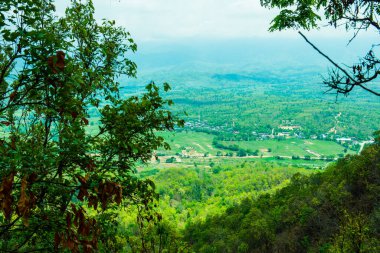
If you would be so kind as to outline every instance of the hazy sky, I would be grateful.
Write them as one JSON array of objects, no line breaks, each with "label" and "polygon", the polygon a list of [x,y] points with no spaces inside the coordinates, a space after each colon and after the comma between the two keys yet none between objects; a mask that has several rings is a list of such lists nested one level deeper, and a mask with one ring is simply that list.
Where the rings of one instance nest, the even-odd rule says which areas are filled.
[{"label": "hazy sky", "polygon": [[[272,33],[267,32],[271,20],[278,11],[266,9],[260,6],[260,0],[93,0],[98,18],[114,19],[120,25],[126,27],[137,41],[166,40],[191,38],[218,39],[226,39],[262,37],[293,37],[298,36],[296,31],[291,31]],[[345,36],[343,31],[338,32],[335,30],[324,28],[317,32],[319,36],[330,37]],[[63,6],[69,2],[68,0],[56,0],[58,11],[62,12]]]},{"label": "hazy sky", "polygon": [[269,11],[261,7],[258,0],[153,0],[98,0],[94,2],[99,11],[97,14],[115,18],[119,24],[125,26],[138,38],[142,40],[197,37],[204,38],[228,38],[260,36],[268,35],[267,30],[269,22],[269,17],[273,16]]},{"label": "hazy sky", "polygon": [[[271,64],[275,62],[283,64],[297,63],[302,65],[307,64],[328,64],[328,62],[319,55],[293,30],[270,33],[268,29],[271,21],[279,11],[262,8],[259,0],[93,0],[97,19],[108,19],[115,20],[117,24],[126,28],[131,34],[138,46],[138,51],[135,61],[142,67],[144,62],[154,66],[169,65],[177,66],[184,62],[207,62],[240,65],[244,62],[263,62],[267,59]],[[363,33],[347,47],[347,42],[351,37],[353,32],[347,33],[343,29],[337,30],[331,28],[323,27],[320,29],[305,33],[320,49],[339,62],[349,63],[357,61],[359,56],[364,56],[373,43],[377,41],[377,34],[369,32]],[[56,0],[57,12],[62,15],[66,6],[69,4],[70,0]]]}]

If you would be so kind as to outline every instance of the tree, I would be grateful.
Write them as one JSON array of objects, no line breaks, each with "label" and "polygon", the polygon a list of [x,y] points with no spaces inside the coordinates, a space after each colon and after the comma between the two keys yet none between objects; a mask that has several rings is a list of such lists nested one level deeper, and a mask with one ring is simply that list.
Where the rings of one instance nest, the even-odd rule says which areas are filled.
[{"label": "tree", "polygon": [[237,153],[235,154],[239,157],[243,157],[247,156],[247,154],[246,150],[242,149],[239,149]]},{"label": "tree", "polygon": [[176,162],[176,158],[175,157],[171,157],[167,159],[166,158],[166,163],[172,163]]},{"label": "tree", "polygon": [[[341,1],[331,0],[301,1],[273,0],[260,0],[262,6],[269,8],[281,8],[280,13],[273,19],[270,31],[287,29],[291,28],[298,29],[300,28],[308,30],[319,27],[318,21],[322,20],[321,14],[323,14],[329,25],[336,28],[343,25],[347,31],[353,30],[354,34],[350,42],[362,31],[373,29],[377,32],[380,32],[380,25],[379,21],[380,9],[380,1],[376,0],[345,0]],[[324,79],[324,83],[329,87],[329,91],[333,91],[339,94],[347,95],[355,88],[360,88],[377,96],[380,96],[380,90],[373,85],[373,81],[380,75],[380,60],[375,54],[375,49],[380,45],[374,45],[364,57],[360,59],[358,63],[348,67],[338,64],[309,41],[303,33],[299,33],[313,48],[330,62],[335,67],[330,72],[329,76]]]},{"label": "tree", "polygon": [[[102,228],[106,228],[107,218],[117,206],[135,204],[141,210],[149,209],[157,195],[154,191],[154,182],[140,180],[133,176],[136,161],[146,162],[151,158],[154,150],[161,146],[168,147],[163,138],[155,135],[158,130],[172,130],[176,124],[183,125],[183,121],[179,120],[166,109],[173,101],[163,99],[159,93],[160,88],[153,83],[146,86],[146,93],[139,97],[135,96],[123,99],[119,91],[119,82],[136,75],[136,65],[128,57],[128,52],[135,52],[137,47],[130,35],[124,28],[117,27],[114,21],[103,20],[100,24],[94,19],[94,8],[91,1],[73,1],[62,18],[55,17],[55,8],[52,0],[8,0],[0,2],[0,164],[0,252],[37,251],[50,252],[67,249],[73,252],[91,252],[96,250],[99,240],[106,242],[107,238]],[[96,116],[101,121],[97,128],[88,126],[90,116]],[[164,84],[164,91],[170,90],[169,84]]]}]

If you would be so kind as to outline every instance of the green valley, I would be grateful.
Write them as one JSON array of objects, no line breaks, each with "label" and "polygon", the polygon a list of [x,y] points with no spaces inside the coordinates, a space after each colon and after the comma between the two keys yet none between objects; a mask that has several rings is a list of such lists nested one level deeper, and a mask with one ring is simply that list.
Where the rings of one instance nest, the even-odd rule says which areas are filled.
[{"label": "green valley", "polygon": [[291,0],[230,1],[200,0],[185,1],[165,0],[108,0],[1,0],[0,5],[0,253],[53,252],[58,253],[380,253],[380,46],[377,42],[380,31],[380,0],[317,0],[313,1]]}]

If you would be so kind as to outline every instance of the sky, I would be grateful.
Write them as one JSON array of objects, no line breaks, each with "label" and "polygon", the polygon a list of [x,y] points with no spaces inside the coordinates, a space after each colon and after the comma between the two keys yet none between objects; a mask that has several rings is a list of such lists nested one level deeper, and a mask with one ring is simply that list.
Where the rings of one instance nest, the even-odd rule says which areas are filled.
[{"label": "sky", "polygon": [[[177,62],[170,59],[176,57],[184,61],[190,59],[194,61],[201,59],[205,61],[209,58],[213,58],[215,62],[223,60],[233,62],[230,55],[234,55],[234,62],[238,61],[243,57],[255,58],[256,54],[263,58],[270,53],[272,58],[281,54],[284,61],[291,60],[298,61],[309,58],[304,56],[304,51],[310,56],[317,56],[311,47],[307,45],[295,30],[269,33],[268,29],[271,21],[279,10],[269,10],[260,6],[260,0],[93,0],[96,16],[99,20],[103,18],[115,20],[117,25],[125,27],[129,31],[139,47],[138,55],[150,62],[154,61],[152,54],[161,53],[157,62],[163,62],[164,57],[169,62]],[[373,42],[377,40],[377,36],[370,32],[363,33],[347,48],[347,42],[351,37],[353,33],[348,33],[341,29],[336,30],[331,28],[322,27],[318,30],[305,32],[309,39],[319,45],[326,53],[331,54],[341,61],[348,59],[357,59],[356,55],[363,56]],[[57,11],[61,16],[69,0],[56,0]],[[146,54],[152,58],[147,59]],[[224,59],[219,55],[225,55]],[[171,50],[171,54],[166,53]]]},{"label": "sky", "polygon": [[[258,0],[148,0],[94,0],[96,12],[98,18],[103,17],[116,20],[118,24],[125,27],[131,32],[133,36],[142,41],[153,40],[163,40],[189,38],[206,38],[210,37],[215,38],[237,38],[257,36],[269,36],[267,29],[270,21],[269,17],[273,16],[273,11],[269,11],[261,7]],[[57,4],[59,11],[68,0],[58,0]]]},{"label": "sky", "polygon": [[222,39],[229,38],[240,38],[256,36],[269,36],[267,30],[269,22],[268,17],[272,16],[269,11],[261,7],[258,0],[238,0],[234,1],[228,0],[123,0],[105,0],[101,1],[97,0],[94,5],[99,6],[99,15],[113,16],[121,25],[126,27],[138,38],[142,40],[159,40],[183,38],[218,38]]},{"label": "sky", "polygon": [[[137,41],[159,41],[197,38],[198,39],[228,39],[264,37],[272,38],[281,37],[294,37],[298,35],[294,30],[270,33],[268,31],[271,19],[279,12],[275,9],[269,10],[260,6],[260,0],[93,0],[96,12],[96,17],[100,19],[103,18],[112,19],[116,21],[118,25],[125,27]],[[349,34],[345,34],[344,30],[338,30],[324,28],[318,31],[311,32],[311,34],[318,34],[319,37],[326,37],[349,36]],[[56,0],[57,10],[61,13],[69,0]]]}]

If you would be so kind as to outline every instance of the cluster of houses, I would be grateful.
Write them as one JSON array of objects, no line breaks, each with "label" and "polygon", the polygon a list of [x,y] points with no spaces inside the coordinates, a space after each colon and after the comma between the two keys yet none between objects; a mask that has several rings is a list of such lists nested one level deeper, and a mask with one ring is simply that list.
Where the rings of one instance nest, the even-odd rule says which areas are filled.
[{"label": "cluster of houses", "polygon": [[[280,139],[291,139],[289,138],[308,139],[331,140],[347,147],[355,147],[360,153],[365,145],[375,142],[373,138],[366,141],[360,141],[354,137],[343,137],[333,133],[329,133],[317,135],[305,136],[300,125],[295,124],[294,120],[285,120],[276,128],[272,129],[271,133],[256,132],[254,131],[248,134],[257,140]],[[185,128],[195,131],[215,132],[232,134],[238,136],[240,133],[234,129],[234,123],[229,128],[227,124],[223,126],[211,126],[206,122],[201,122],[200,120],[193,122],[190,121],[185,123]],[[183,147],[180,153],[177,153],[176,156],[166,157],[166,163],[176,163],[181,162],[181,159],[186,158],[193,158],[208,157],[209,153],[202,153],[198,152],[192,147]],[[306,152],[312,153],[311,149]],[[243,133],[246,137],[246,133]]]},{"label": "cluster of houses", "polygon": [[191,130],[201,129],[205,130],[214,131],[225,131],[232,130],[232,128],[228,128],[225,126],[212,126],[207,123],[208,122],[194,121],[187,121],[189,122],[185,122],[185,128],[187,128]]},{"label": "cluster of houses", "polygon": [[[281,124],[276,129],[272,129],[271,133],[266,133],[253,131],[251,134],[254,138],[258,140],[279,139],[288,139],[293,138],[306,139],[306,138],[310,139],[331,140],[335,141],[340,144],[359,145],[362,143],[354,137],[343,137],[339,135],[330,133],[317,135],[305,136],[302,130],[302,126],[296,124],[295,120],[282,120]],[[217,126],[210,126],[207,122],[198,120],[200,121],[190,121],[185,123],[185,127],[191,130],[199,130],[221,132],[231,133],[236,135],[241,133],[233,128],[235,127],[228,127],[227,125]]]},{"label": "cluster of houses", "polygon": [[198,152],[191,147],[186,147],[186,149],[182,150],[180,154],[177,154],[181,157],[186,158],[203,157],[206,155],[202,153],[200,153]]}]

